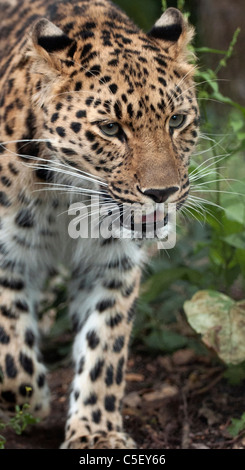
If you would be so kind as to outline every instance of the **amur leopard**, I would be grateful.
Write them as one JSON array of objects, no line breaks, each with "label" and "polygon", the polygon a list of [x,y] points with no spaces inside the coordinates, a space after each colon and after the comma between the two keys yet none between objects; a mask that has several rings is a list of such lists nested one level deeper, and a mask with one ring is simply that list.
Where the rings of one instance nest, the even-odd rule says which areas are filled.
[{"label": "amur leopard", "polygon": [[33,414],[44,417],[49,413],[49,394],[45,369],[40,356],[37,314],[44,283],[62,262],[70,272],[69,291],[70,318],[74,329],[74,344],[73,348],[74,378],[71,388],[63,448],[134,448],[134,442],[123,430],[121,411],[124,388],[124,376],[135,302],[138,294],[142,267],[147,260],[145,236],[147,226],[146,215],[142,215],[142,237],[135,236],[132,219],[126,227],[131,236],[92,237],[70,236],[68,229],[70,221],[69,208],[71,204],[85,204],[92,219],[93,206],[92,197],[99,196],[99,209],[119,207],[119,223],[123,206],[152,204],[151,220],[155,224],[161,218],[163,232],[167,220],[159,208],[164,202],[176,204],[177,210],[185,201],[189,192],[188,164],[198,136],[199,115],[193,78],[194,70],[188,47],[194,31],[177,9],[168,8],[146,35],[117,7],[108,0],[0,0],[1,17],[0,35],[0,283],[0,401],[2,410],[11,411],[17,405],[28,403]]}]

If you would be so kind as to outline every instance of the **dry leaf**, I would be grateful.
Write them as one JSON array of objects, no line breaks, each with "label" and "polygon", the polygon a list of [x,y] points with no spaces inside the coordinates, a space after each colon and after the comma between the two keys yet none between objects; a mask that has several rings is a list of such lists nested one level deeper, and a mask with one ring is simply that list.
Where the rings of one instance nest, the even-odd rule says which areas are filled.
[{"label": "dry leaf", "polygon": [[221,293],[214,291],[200,291],[195,294],[191,300],[184,303],[184,308],[188,321],[193,329],[198,333],[202,335],[202,340],[208,347],[213,349],[226,364],[239,364],[245,360],[245,301],[236,302],[229,297]]}]

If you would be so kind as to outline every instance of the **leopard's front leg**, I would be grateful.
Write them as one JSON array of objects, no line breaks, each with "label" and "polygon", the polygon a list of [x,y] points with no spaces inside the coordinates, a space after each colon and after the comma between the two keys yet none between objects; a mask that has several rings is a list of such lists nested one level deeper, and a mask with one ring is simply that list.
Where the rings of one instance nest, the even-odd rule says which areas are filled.
[{"label": "leopard's front leg", "polygon": [[134,302],[137,296],[140,278],[140,268],[132,262],[131,258],[125,257],[112,259],[110,263],[102,267],[101,271],[93,272],[94,283],[88,269],[80,283],[83,292],[77,290],[76,298],[73,302],[71,312],[77,331],[73,354],[76,365],[75,376],[71,393],[65,440],[61,448],[135,448],[135,443],[123,430],[121,407],[124,390],[124,372],[126,365],[128,353],[128,345],[132,324]]}]

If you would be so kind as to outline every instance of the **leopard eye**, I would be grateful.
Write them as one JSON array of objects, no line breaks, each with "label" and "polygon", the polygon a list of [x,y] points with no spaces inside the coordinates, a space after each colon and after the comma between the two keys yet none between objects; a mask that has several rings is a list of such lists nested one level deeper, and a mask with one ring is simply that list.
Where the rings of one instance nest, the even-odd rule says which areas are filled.
[{"label": "leopard eye", "polygon": [[103,124],[99,126],[102,132],[106,135],[111,137],[115,136],[119,133],[120,127],[117,123],[110,123],[106,124]]},{"label": "leopard eye", "polygon": [[178,114],[176,114],[172,116],[169,121],[169,125],[170,129],[176,129],[182,127],[183,125],[186,120],[186,115]]}]

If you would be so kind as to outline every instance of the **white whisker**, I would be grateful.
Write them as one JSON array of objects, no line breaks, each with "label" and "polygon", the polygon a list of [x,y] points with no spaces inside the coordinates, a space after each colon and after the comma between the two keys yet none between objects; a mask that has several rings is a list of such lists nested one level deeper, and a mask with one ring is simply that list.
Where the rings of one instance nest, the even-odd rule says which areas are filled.
[{"label": "white whisker", "polygon": [[[196,181],[201,180],[209,176],[220,176],[222,179],[223,177],[219,171],[217,170],[222,170],[227,168],[225,167],[217,167],[219,168],[215,168],[208,170],[206,173],[204,169],[198,173],[189,177],[190,182],[192,183]],[[207,183],[209,182],[208,180]],[[196,183],[195,184],[196,186]]]},{"label": "white whisker", "polygon": [[[12,140],[1,142],[0,145],[3,146],[14,143],[22,143],[39,142],[50,142],[50,139],[21,139],[17,140]],[[8,150],[7,148],[6,150]]]},{"label": "white whisker", "polygon": [[244,198],[245,194],[231,191],[219,190],[211,189],[213,190],[207,189],[203,189],[201,190],[192,190],[192,192],[198,192],[196,193],[205,192],[211,193],[209,192],[217,193],[230,194],[239,196],[243,196]]},{"label": "white whisker", "polygon": [[[10,153],[14,155],[20,156],[22,158],[26,158],[26,160],[38,161],[43,162],[42,166],[35,162],[31,164],[22,162],[22,164],[31,167],[38,169],[39,168],[62,173],[62,170],[58,170],[54,167],[47,165],[47,163],[51,163],[51,165],[55,165],[62,168],[68,168],[69,171],[63,172],[65,174],[78,177],[82,175],[88,177],[91,181],[96,182],[101,185],[107,186],[107,183],[103,182],[101,177],[97,176],[97,177],[85,171],[76,168],[71,170],[71,166],[69,164],[65,164],[59,161],[41,157],[21,154],[18,154],[8,149],[5,149]],[[32,142],[50,142],[50,139],[33,139],[31,140],[25,139],[22,140],[10,141],[5,142],[0,145],[6,145],[9,143],[18,143],[22,142],[25,144]]]},{"label": "white whisker", "polygon": [[[181,212],[186,213],[186,217],[188,218],[191,217],[198,221],[198,223],[200,223],[203,227],[203,224],[201,220],[196,217],[194,213],[190,210],[191,209],[194,211],[196,209],[194,209],[190,208],[189,210],[188,206],[183,206],[180,210]],[[198,214],[197,208],[196,211]]]},{"label": "white whisker", "polygon": [[[39,183],[39,182],[35,184],[45,185],[45,188],[33,190],[33,192],[39,192],[44,190],[51,191],[55,191],[62,190],[67,193],[68,192],[72,192],[76,191],[76,194],[97,194],[102,195],[106,194],[106,193],[96,190],[85,188],[81,188],[73,186],[71,186],[59,183],[53,183],[54,187],[47,186],[46,187],[47,183]],[[52,185],[52,183],[49,183],[49,185]],[[66,190],[66,191],[63,190],[67,189]]]},{"label": "white whisker", "polygon": [[[89,209],[95,207],[96,207],[97,209],[98,205],[97,203],[87,204],[90,200],[91,202],[91,198],[89,199],[82,199],[81,202],[81,207],[84,206]],[[60,216],[65,214],[69,212],[70,208],[68,208],[68,209],[64,211],[56,215],[59,216]],[[101,205],[101,207],[107,206],[108,203],[103,202]],[[110,210],[110,206],[107,207],[109,207]],[[79,208],[78,209],[79,211]]]},{"label": "white whisker", "polygon": [[[232,181],[233,182],[239,182],[239,180],[234,179],[218,178],[210,181],[208,181],[204,182],[193,185],[194,190],[195,189],[201,186],[203,186],[213,183],[222,182],[226,182],[227,184]],[[209,190],[212,192],[212,189]],[[201,190],[202,192],[202,189]]]},{"label": "white whisker", "polygon": [[[209,168],[213,166],[216,166],[220,161],[224,160],[227,156],[227,154],[223,155],[219,155],[218,157],[211,157],[199,165],[190,172],[189,177],[195,176],[196,174],[200,174],[200,169],[204,164],[205,166],[204,167],[201,171],[205,171]],[[216,160],[211,163],[208,164],[210,165],[205,165],[206,163],[211,160],[215,160],[214,159]]]},{"label": "white whisker", "polygon": [[208,200],[201,197],[196,196],[192,195],[190,195],[189,194],[188,199],[192,200],[195,204],[200,201],[202,203],[206,205],[214,206],[215,207],[224,211],[225,209],[221,206],[218,204]]},{"label": "white whisker", "polygon": [[[67,165],[61,164],[57,164],[60,165],[57,167],[53,167],[52,165],[38,164],[33,163],[27,164],[29,163],[22,163],[26,166],[30,168],[37,169],[43,169],[57,173],[61,173],[62,175],[71,176],[75,177],[82,180],[89,181],[95,183],[97,183],[103,186],[107,186],[107,184],[101,181],[99,181],[95,178],[90,176],[87,176],[87,174],[85,174],[69,170],[70,171],[66,170],[64,172],[63,168],[59,168],[59,167],[60,166],[66,168],[71,168]],[[57,162],[51,162],[53,163],[51,164],[55,163]]]}]

